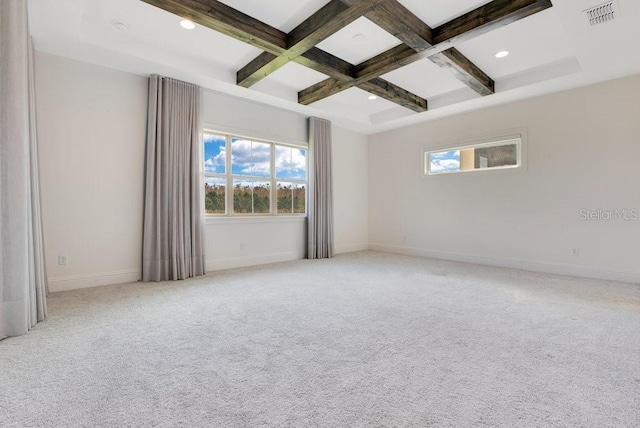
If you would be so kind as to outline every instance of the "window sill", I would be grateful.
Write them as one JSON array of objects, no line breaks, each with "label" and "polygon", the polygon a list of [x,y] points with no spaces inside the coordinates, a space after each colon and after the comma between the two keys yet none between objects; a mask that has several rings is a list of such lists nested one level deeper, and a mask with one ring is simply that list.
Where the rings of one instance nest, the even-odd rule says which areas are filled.
[{"label": "window sill", "polygon": [[306,223],[306,215],[264,215],[230,216],[214,216],[210,215],[205,217],[205,225],[214,224],[216,225],[221,224],[245,224],[268,223]]}]

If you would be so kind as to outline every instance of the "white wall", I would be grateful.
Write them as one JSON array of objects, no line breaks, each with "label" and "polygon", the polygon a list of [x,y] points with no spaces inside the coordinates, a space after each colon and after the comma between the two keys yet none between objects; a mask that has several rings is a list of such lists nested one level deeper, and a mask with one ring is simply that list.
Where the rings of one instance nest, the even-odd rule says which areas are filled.
[{"label": "white wall", "polygon": [[332,161],[334,185],[334,218],[335,252],[340,253],[364,250],[368,249],[368,188],[367,184],[368,176],[368,150],[367,137],[360,133],[333,126]]},{"label": "white wall", "polygon": [[[370,137],[369,156],[369,236],[371,249],[568,274],[640,282],[640,221],[586,221],[581,219],[580,209],[623,210],[640,209],[640,169],[637,164],[640,159],[640,75],[435,121]],[[526,171],[502,171],[456,174],[425,178],[421,177],[421,148],[525,126],[528,131],[528,163]],[[572,248],[578,248],[578,256],[572,255]]]},{"label": "white wall", "polygon": [[[51,291],[137,280],[140,274],[143,196],[144,143],[146,128],[147,82],[145,78],[39,52],[36,57],[36,88],[41,190],[45,252],[50,287]],[[58,266],[58,255],[68,255],[67,266]]]},{"label": "white wall", "polygon": [[[140,275],[144,157],[146,125],[147,78],[43,53],[38,53],[36,58],[37,104],[45,246],[50,289],[54,291],[138,280]],[[207,269],[211,270],[302,258],[306,251],[306,227],[304,218],[244,218],[216,220],[207,223],[205,233]],[[336,189],[335,213],[336,243],[338,252],[367,248],[367,189],[353,193],[354,181],[366,177],[367,165],[366,136],[334,127],[334,185]],[[301,144],[307,141],[307,120],[304,116],[271,107],[205,91],[203,103],[204,122],[212,129],[276,141]],[[67,266],[58,266],[58,255],[67,255]]]}]

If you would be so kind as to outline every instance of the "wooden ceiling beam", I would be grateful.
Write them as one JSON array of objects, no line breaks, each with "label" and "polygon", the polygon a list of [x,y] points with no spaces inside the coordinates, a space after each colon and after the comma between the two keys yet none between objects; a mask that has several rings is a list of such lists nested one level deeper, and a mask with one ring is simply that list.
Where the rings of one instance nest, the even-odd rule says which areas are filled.
[{"label": "wooden ceiling beam", "polygon": [[368,81],[358,84],[357,87],[375,95],[417,112],[422,112],[427,111],[428,107],[427,100],[416,95],[392,83],[381,78],[375,78]]},{"label": "wooden ceiling beam", "polygon": [[307,105],[326,97],[318,95],[328,93],[335,94],[354,86],[417,112],[423,112],[427,110],[427,100],[424,99],[408,91],[381,78],[376,78],[368,80],[355,84],[352,82],[343,82],[330,78],[316,84],[311,87],[299,92],[298,97],[299,104]]},{"label": "wooden ceiling beam", "polygon": [[494,0],[444,24],[441,25],[433,30],[434,44],[441,44],[447,42],[453,47],[458,44],[476,37],[487,32],[491,31],[552,7],[551,0]]},{"label": "wooden ceiling beam", "polygon": [[[288,51],[292,42],[300,50],[304,50],[303,54],[293,59],[294,61],[342,81],[353,79],[354,66],[315,47],[309,38],[305,39],[304,34],[311,35],[312,27],[310,23],[306,21],[292,31],[289,35],[230,7],[216,0],[141,0],[147,3],[244,42],[265,51],[238,72],[239,79],[249,80],[252,73],[270,64]],[[330,15],[338,11],[347,11],[347,7],[339,1],[333,1],[318,12],[323,28],[318,30],[318,34],[324,35],[328,27],[323,19],[331,20]],[[352,0],[353,4],[361,4],[364,9],[354,9],[349,12],[350,16],[342,15],[340,19],[351,19],[356,15],[361,16],[365,10],[374,7],[374,3],[367,4],[362,0]],[[341,25],[333,24],[335,28],[341,29]]]},{"label": "wooden ceiling beam", "polygon": [[432,38],[432,29],[418,17],[396,0],[389,0],[380,3],[377,7],[365,14],[365,17],[401,41],[409,47],[418,52],[425,50],[433,45]]},{"label": "wooden ceiling beam", "polygon": [[[250,86],[292,60],[330,76],[330,78],[300,92],[299,99],[302,104],[309,104],[354,86],[364,89],[368,88],[377,95],[418,111],[423,111],[422,99],[384,80],[380,76],[428,56],[435,63],[450,70],[457,78],[482,95],[494,92],[494,82],[453,46],[460,43],[553,6],[550,0],[495,0],[433,29],[395,0],[332,0],[288,34],[215,0],[141,0],[148,3],[249,44],[265,51],[237,72],[238,85]],[[357,65],[352,65],[314,46],[318,43],[363,15],[399,39],[404,43]]]},{"label": "wooden ceiling beam", "polygon": [[[550,0],[495,0],[436,28],[432,30],[434,45],[425,49],[420,53],[406,44],[399,45],[356,66],[355,71],[353,86],[378,77],[426,57],[442,54],[434,58],[435,62],[453,71],[455,76],[460,76],[464,79],[468,79],[467,72],[475,73],[468,82],[471,87],[477,87],[480,91],[489,90],[493,91],[493,86],[476,67],[458,51],[450,51],[451,46],[456,44],[539,12],[552,6]],[[335,94],[350,87],[347,82],[332,82],[328,79],[299,92],[299,99],[304,100],[303,104],[309,104]]]},{"label": "wooden ceiling beam", "polygon": [[355,72],[355,68],[352,64],[322,50],[316,47],[314,47],[292,61],[332,77],[340,81],[354,81],[353,76]]},{"label": "wooden ceiling beam", "polygon": [[[288,34],[281,31],[215,0],[141,0],[147,3],[249,44],[265,51],[237,72],[238,82],[249,87],[291,60],[310,68],[331,76],[330,81],[349,87],[354,86],[355,67],[351,64],[314,46],[315,45],[361,16],[374,9],[381,0],[333,0],[326,5]],[[417,111],[425,111],[427,101],[383,79],[376,79],[371,82],[363,82],[363,88],[381,97],[400,104]]]},{"label": "wooden ceiling beam", "polygon": [[483,96],[490,95],[495,93],[495,82],[477,66],[455,48],[451,48],[429,57],[429,59],[437,65],[450,71],[454,77],[479,94]]},{"label": "wooden ceiling beam", "polygon": [[355,81],[340,81],[334,78],[329,78],[315,84],[298,92],[298,102],[304,105],[308,105],[338,93],[355,85]]},{"label": "wooden ceiling beam", "polygon": [[229,36],[270,53],[279,56],[287,50],[288,44],[287,34],[254,18],[215,0],[141,0],[147,3],[221,33]]},{"label": "wooden ceiling beam", "polygon": [[408,46],[400,44],[355,66],[355,77],[358,82],[364,81],[375,78],[417,61],[416,51]]},{"label": "wooden ceiling beam", "polygon": [[386,68],[385,73],[394,70],[414,61],[416,52],[408,46],[401,44],[354,67],[354,78],[350,80],[340,81],[333,78],[327,79],[316,84],[299,92],[298,97],[299,103],[307,105],[338,93],[351,87],[366,83],[366,82],[379,77],[382,73],[377,73],[381,66]]},{"label": "wooden ceiling beam", "polygon": [[[385,2],[375,9],[366,14],[366,17],[390,33],[418,53],[433,47],[432,36],[432,29],[403,5],[394,0]],[[495,90],[495,84],[492,79],[454,47],[442,53],[438,53],[429,57],[432,62],[452,72],[454,77],[478,93],[483,96],[493,94]]]},{"label": "wooden ceiling beam", "polygon": [[244,87],[249,87],[275,71],[290,61],[294,60],[325,39],[357,19],[376,6],[377,1],[361,0],[354,2],[352,6],[348,6],[339,0],[332,0],[299,25],[287,35],[287,50],[268,61],[266,56],[260,55],[238,71],[237,76],[237,84]]}]

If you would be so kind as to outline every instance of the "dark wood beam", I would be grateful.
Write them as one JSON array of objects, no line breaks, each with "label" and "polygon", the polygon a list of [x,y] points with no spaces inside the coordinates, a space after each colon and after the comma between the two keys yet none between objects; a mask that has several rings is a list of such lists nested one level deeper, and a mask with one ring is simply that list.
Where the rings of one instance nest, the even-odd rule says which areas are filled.
[{"label": "dark wood beam", "polygon": [[380,78],[375,78],[357,85],[357,87],[378,96],[417,112],[422,112],[427,111],[427,100],[420,97],[392,83]]},{"label": "dark wood beam", "polygon": [[460,81],[481,95],[485,96],[495,93],[495,82],[478,67],[455,48],[451,48],[437,54],[430,56],[430,60],[441,67],[447,69]]},{"label": "dark wood beam", "polygon": [[[241,86],[247,87],[256,83],[270,73],[268,70],[271,64],[275,64],[278,58],[284,58],[272,54],[268,52],[263,52],[238,71],[236,75],[238,84],[242,82]],[[278,67],[283,65],[285,64],[280,64]],[[288,62],[288,59],[284,59]]]},{"label": "dark wood beam", "polygon": [[184,18],[189,19],[196,23],[224,34],[278,56],[287,50],[288,46],[287,34],[256,19],[215,0],[141,0],[147,3]]},{"label": "dark wood beam", "polygon": [[[250,86],[288,62],[295,61],[332,77],[300,92],[299,97],[302,103],[308,104],[354,86],[369,88],[378,95],[404,105],[409,102],[410,108],[422,108],[420,99],[406,100],[416,96],[383,80],[380,76],[425,57],[430,57],[435,63],[452,71],[456,77],[483,95],[494,92],[494,84],[492,80],[460,52],[452,47],[456,44],[543,10],[552,6],[551,0],[495,0],[432,30],[410,11],[395,0],[332,0],[288,34],[232,8],[216,0],[141,0],[148,3],[259,48],[264,52],[240,70],[237,77],[240,84]],[[362,15],[368,18],[404,43],[373,58],[354,66],[314,46]]]},{"label": "dark wood beam", "polygon": [[427,101],[424,99],[408,91],[381,78],[376,78],[361,82],[356,85],[351,82],[340,82],[333,78],[329,78],[298,93],[298,103],[306,105],[327,97],[319,96],[319,94],[330,93],[334,94],[350,87],[356,86],[366,91],[410,109],[417,112],[422,112],[427,110]]},{"label": "dark wood beam", "polygon": [[[433,56],[449,49],[455,44],[524,18],[552,6],[550,0],[495,0],[432,30],[434,45],[419,53],[409,46],[402,44],[387,51],[356,66],[353,84],[349,86],[349,82],[334,82],[329,79],[305,89],[299,93],[299,99],[303,100],[306,105],[337,93],[348,88],[378,77],[423,58]],[[461,72],[465,69],[469,71],[473,68],[470,61],[466,62],[455,52],[450,52],[434,59],[441,61],[447,68]],[[484,80],[483,73],[472,77],[480,83]],[[493,90],[489,85],[485,90]]]},{"label": "dark wood beam", "polygon": [[[388,0],[345,0],[345,2],[333,0],[297,27],[288,35],[266,24],[215,0],[141,0],[209,28],[243,41],[265,51],[238,72],[238,79],[249,86],[288,62],[292,60],[313,69],[331,76],[331,80],[350,87],[354,85],[355,66],[316,47],[316,44],[374,8],[378,2]],[[417,111],[425,111],[427,101],[383,79],[376,79],[371,82],[363,82],[363,88],[379,96]]]},{"label": "dark wood beam", "polygon": [[[266,24],[215,0],[141,0],[147,3],[177,15],[191,20],[201,25],[237,39],[265,51],[257,57],[238,73],[241,79],[249,79],[251,69],[259,69],[270,63],[287,52],[291,37],[297,40],[296,44],[303,43],[302,28],[310,29],[309,23],[300,25],[298,31],[294,30],[291,36]],[[300,56],[296,57],[294,61],[342,81],[353,79],[352,75],[354,69],[352,65],[315,47],[311,47]],[[337,9],[328,9],[323,11],[322,15],[326,17],[328,13]],[[355,0],[353,4],[363,0]],[[334,8],[337,2],[332,2]]]},{"label": "dark wood beam", "polygon": [[339,81],[336,79],[327,79],[316,84],[299,92],[299,102],[306,105],[338,93],[349,88],[379,77],[382,73],[378,73],[379,67],[384,67],[386,73],[401,67],[407,63],[413,62],[416,52],[408,46],[401,44],[354,67],[354,79]]},{"label": "dark wood beam", "polygon": [[309,87],[298,92],[298,103],[305,105],[308,105],[312,103],[328,97],[354,86],[355,82],[351,81],[343,82],[333,78],[328,78]]},{"label": "dark wood beam", "polygon": [[299,25],[287,35],[287,50],[268,61],[266,56],[260,55],[237,72],[237,84],[244,87],[249,87],[278,69],[290,61],[295,59],[325,39],[346,26],[376,6],[377,1],[361,0],[354,2],[352,6],[347,6],[339,0],[332,0]]},{"label": "dark wood beam", "polygon": [[359,0],[348,6],[339,0],[332,0],[316,12],[291,31],[288,36],[289,50],[292,54],[297,55],[309,49],[362,16],[368,11],[375,7],[379,0]]},{"label": "dark wood beam", "polygon": [[[395,0],[382,3],[375,9],[366,14],[366,17],[396,37],[409,47],[417,52],[421,52],[432,47],[432,29],[418,17],[399,3]],[[454,48],[428,57],[431,61],[453,73],[454,77],[481,95],[488,95],[494,93],[495,89],[494,81],[460,52]]]},{"label": "dark wood beam", "polygon": [[380,3],[376,8],[365,14],[365,17],[389,33],[393,35],[409,47],[418,52],[426,49],[432,46],[432,29],[412,12],[395,0],[389,0]]},{"label": "dark wood beam", "polygon": [[355,66],[355,77],[358,82],[369,80],[395,70],[416,61],[416,51],[408,46],[400,44]]},{"label": "dark wood beam", "polygon": [[452,47],[464,41],[469,40],[485,33],[514,22],[546,9],[552,7],[551,0],[495,0],[433,29],[434,44],[440,44],[446,42],[450,43]]},{"label": "dark wood beam", "polygon": [[330,76],[340,81],[353,81],[353,76],[355,72],[355,68],[352,64],[322,50],[318,48],[314,47],[295,59],[293,61]]}]

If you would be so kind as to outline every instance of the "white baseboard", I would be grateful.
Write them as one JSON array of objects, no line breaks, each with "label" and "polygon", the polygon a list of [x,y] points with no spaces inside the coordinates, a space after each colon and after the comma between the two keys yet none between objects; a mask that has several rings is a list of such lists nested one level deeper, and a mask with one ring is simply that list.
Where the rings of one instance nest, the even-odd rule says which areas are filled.
[{"label": "white baseboard", "polygon": [[350,253],[350,252],[365,251],[369,249],[369,245],[367,244],[351,244],[349,245],[341,245],[335,246],[334,251],[335,254]]},{"label": "white baseboard", "polygon": [[[49,278],[48,283],[50,292],[55,292],[94,287],[99,286],[132,282],[140,281],[141,273],[140,269],[126,270],[93,274],[77,275],[53,278]],[[302,259],[306,255],[293,252],[278,253],[263,255],[211,260],[206,260],[205,269],[207,272],[211,271],[273,263]]]},{"label": "white baseboard", "polygon": [[368,249],[376,251],[415,256],[495,266],[555,274],[597,279],[617,281],[637,284],[640,283],[640,272],[634,271],[578,265],[554,262],[496,257],[481,256],[456,252],[442,251],[396,246],[376,243],[370,243]]},{"label": "white baseboard", "polygon": [[62,277],[48,279],[49,289],[50,292],[55,292],[94,287],[105,285],[133,282],[139,281],[141,277],[141,273],[140,269],[125,270],[93,274],[77,275]]},{"label": "white baseboard", "polygon": [[205,270],[208,272],[227,269],[260,265],[274,263],[296,260],[305,258],[305,254],[297,252],[284,252],[280,253],[277,253],[261,255],[256,255],[232,258],[207,260],[205,264]]}]

